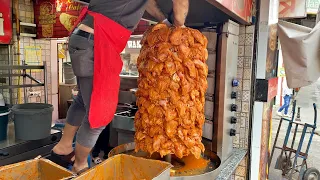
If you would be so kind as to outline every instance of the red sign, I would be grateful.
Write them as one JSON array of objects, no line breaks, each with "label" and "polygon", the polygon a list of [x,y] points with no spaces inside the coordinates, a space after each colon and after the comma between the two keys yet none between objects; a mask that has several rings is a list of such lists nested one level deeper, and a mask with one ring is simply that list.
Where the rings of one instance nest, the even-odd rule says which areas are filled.
[{"label": "red sign", "polygon": [[0,0],[0,37],[0,44],[9,44],[11,40],[12,36],[12,25],[11,12],[10,3],[11,5],[11,0]]},{"label": "red sign", "polygon": [[272,100],[277,94],[278,86],[278,77],[274,77],[276,78],[272,78],[268,80],[268,102]]},{"label": "red sign", "polygon": [[35,13],[37,28],[37,38],[58,38],[67,37],[72,29],[76,21],[83,6],[82,4],[75,2],[71,0],[37,0],[35,4]]},{"label": "red sign", "polygon": [[307,13],[306,6],[306,0],[280,0],[279,9],[279,18],[297,18],[306,17]]},{"label": "red sign", "polygon": [[222,5],[229,10],[234,13],[242,19],[247,22],[251,22],[252,8],[252,0],[217,0],[217,2],[218,2]]}]

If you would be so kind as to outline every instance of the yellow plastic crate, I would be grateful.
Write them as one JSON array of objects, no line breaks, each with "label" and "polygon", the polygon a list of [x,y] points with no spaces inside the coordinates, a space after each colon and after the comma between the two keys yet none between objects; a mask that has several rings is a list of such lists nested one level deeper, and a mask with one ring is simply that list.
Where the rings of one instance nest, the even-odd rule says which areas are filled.
[{"label": "yellow plastic crate", "polygon": [[1,167],[0,168],[0,180],[61,180],[70,177],[74,177],[72,172],[69,172],[69,171],[50,161],[45,159],[33,159],[35,160],[30,160],[14,164]]},{"label": "yellow plastic crate", "polygon": [[79,176],[74,179],[77,180],[170,180],[170,169],[172,165],[168,163],[160,161],[146,159],[123,154],[121,154],[112,157]]}]

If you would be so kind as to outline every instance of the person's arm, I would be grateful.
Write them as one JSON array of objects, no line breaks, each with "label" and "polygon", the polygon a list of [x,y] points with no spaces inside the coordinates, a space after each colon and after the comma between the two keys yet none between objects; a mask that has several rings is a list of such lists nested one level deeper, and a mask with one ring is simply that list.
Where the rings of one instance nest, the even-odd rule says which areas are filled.
[{"label": "person's arm", "polygon": [[188,14],[189,6],[189,0],[172,0],[173,2],[174,21],[174,23],[173,24],[178,27],[183,26],[184,26],[186,18]]},{"label": "person's arm", "polygon": [[162,22],[167,19],[166,18],[165,16],[158,6],[156,0],[148,0],[146,7],[146,11],[152,16],[158,20],[160,22]]}]

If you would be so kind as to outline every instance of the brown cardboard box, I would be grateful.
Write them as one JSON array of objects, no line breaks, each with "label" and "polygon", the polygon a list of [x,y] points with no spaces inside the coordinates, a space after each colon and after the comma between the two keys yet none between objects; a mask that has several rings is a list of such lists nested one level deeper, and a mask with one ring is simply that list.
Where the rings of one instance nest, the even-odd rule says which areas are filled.
[{"label": "brown cardboard box", "polygon": [[70,177],[74,177],[73,173],[72,173],[56,164],[48,160],[44,159],[33,159],[35,160],[30,160],[6,166],[0,167],[0,179],[3,180],[61,180]]},{"label": "brown cardboard box", "polygon": [[151,160],[132,156],[123,154],[121,154],[112,157],[74,179],[75,180],[134,180],[170,180],[170,172],[171,164],[164,162],[155,160]]}]

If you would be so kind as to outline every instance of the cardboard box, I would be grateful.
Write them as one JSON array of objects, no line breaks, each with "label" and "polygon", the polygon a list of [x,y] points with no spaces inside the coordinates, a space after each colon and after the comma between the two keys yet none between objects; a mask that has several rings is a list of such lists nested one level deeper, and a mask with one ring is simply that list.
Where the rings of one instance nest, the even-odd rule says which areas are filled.
[{"label": "cardboard box", "polygon": [[44,159],[33,159],[35,160],[30,160],[6,166],[0,167],[0,179],[3,180],[60,180],[72,177],[74,177],[73,173],[72,173],[56,164],[48,160]]},{"label": "cardboard box", "polygon": [[120,154],[112,157],[79,176],[74,179],[77,180],[127,180],[125,179],[131,180],[135,179],[140,180],[170,180],[170,169],[172,165],[166,162],[136,157],[124,154]]}]

